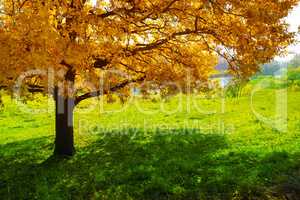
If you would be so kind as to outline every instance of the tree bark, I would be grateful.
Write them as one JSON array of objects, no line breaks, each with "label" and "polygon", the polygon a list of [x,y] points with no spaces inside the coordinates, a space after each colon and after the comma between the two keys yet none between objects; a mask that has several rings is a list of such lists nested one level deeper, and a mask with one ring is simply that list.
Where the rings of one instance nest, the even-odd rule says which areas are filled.
[{"label": "tree bark", "polygon": [[4,106],[1,95],[0,96],[0,108]]},{"label": "tree bark", "polygon": [[55,93],[55,101],[56,107],[55,111],[56,117],[56,129],[55,146],[54,155],[69,156],[75,155],[74,140],[73,117],[74,103],[74,99],[70,97],[66,97],[59,94],[58,90],[56,88]]}]

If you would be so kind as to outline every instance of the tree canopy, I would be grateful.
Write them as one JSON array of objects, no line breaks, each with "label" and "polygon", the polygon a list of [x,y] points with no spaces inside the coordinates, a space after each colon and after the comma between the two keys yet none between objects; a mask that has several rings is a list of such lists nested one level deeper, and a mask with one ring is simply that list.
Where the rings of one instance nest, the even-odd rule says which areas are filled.
[{"label": "tree canopy", "polygon": [[[38,69],[47,70],[52,69],[54,85],[62,87],[68,82],[76,82],[77,100],[80,101],[86,98],[126,88],[131,82],[151,81],[155,85],[159,86],[168,81],[175,81],[178,85],[187,83],[187,70],[191,86],[196,86],[197,82],[206,80],[213,71],[219,56],[224,57],[230,64],[230,72],[241,77],[249,77],[257,71],[261,63],[265,63],[283,51],[285,47],[293,41],[293,33],[288,32],[287,25],[283,19],[298,0],[253,0],[249,1],[231,0],[104,0],[93,1],[83,0],[44,0],[40,1],[30,0],[0,0],[0,60],[1,70],[0,85],[12,86],[18,77],[27,70]],[[30,77],[30,81],[42,88],[49,83],[49,76],[40,75],[36,78]],[[105,88],[101,92],[94,89],[101,87]],[[105,77],[101,83],[98,78]]]}]

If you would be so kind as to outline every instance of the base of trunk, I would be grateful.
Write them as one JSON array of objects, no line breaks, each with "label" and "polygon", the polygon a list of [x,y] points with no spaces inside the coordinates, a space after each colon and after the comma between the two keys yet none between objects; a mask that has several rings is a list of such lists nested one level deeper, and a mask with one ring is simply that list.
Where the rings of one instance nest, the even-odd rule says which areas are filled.
[{"label": "base of trunk", "polygon": [[62,117],[58,116],[57,117],[57,121],[56,126],[57,128],[56,133],[55,144],[54,155],[62,155],[71,156],[75,154],[74,141],[73,130],[73,126],[68,126],[67,123]]},{"label": "base of trunk", "polygon": [[74,99],[57,95],[55,99],[56,101],[56,129],[55,146],[54,155],[69,156],[71,156],[75,154],[73,128],[73,117],[74,103]]},{"label": "base of trunk", "polygon": [[53,155],[58,156],[73,156],[75,153],[76,152],[74,147],[69,149],[63,148],[64,149],[55,147],[55,149]]}]

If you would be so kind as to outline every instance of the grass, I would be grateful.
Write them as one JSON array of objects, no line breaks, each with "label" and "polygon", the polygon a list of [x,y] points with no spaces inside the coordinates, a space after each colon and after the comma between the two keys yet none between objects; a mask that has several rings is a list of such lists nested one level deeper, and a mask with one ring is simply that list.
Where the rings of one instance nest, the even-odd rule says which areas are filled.
[{"label": "grass", "polygon": [[47,112],[34,113],[24,111],[7,97],[4,98],[5,107],[0,113],[0,199],[126,199],[267,199],[297,199],[300,195],[300,115],[299,106],[300,92],[290,90],[287,94],[288,105],[287,124],[287,131],[281,132],[272,124],[261,121],[254,114],[253,110],[265,117],[274,121],[276,117],[276,89],[264,89],[253,96],[252,109],[250,95],[236,99],[204,99],[199,96],[190,97],[179,95],[167,102],[135,99],[123,106],[118,103],[108,104],[94,100],[83,102],[75,112],[75,138],[77,153],[72,159],[61,159],[50,158],[53,150],[54,128],[53,103],[40,96],[37,101],[28,102],[29,108],[44,108]]}]

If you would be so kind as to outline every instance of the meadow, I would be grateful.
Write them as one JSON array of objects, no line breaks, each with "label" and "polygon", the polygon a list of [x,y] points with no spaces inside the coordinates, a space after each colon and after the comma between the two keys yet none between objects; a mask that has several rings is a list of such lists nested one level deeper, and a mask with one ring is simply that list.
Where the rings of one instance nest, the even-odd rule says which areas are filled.
[{"label": "meadow", "polygon": [[[297,199],[300,195],[300,112],[299,108],[300,90],[281,87],[269,87],[253,93],[247,92],[238,98],[226,97],[222,96],[178,95],[167,100],[155,99],[146,99],[135,97],[123,105],[118,102],[107,104],[103,98],[82,102],[75,112],[75,142],[77,151],[74,157],[67,159],[60,159],[51,157],[53,151],[54,129],[54,106],[52,100],[40,96],[22,106],[7,96],[3,96],[4,106],[0,112],[0,199],[121,199],[202,199]],[[281,102],[285,97],[287,101],[287,112],[285,117],[279,110],[285,108]]]}]

